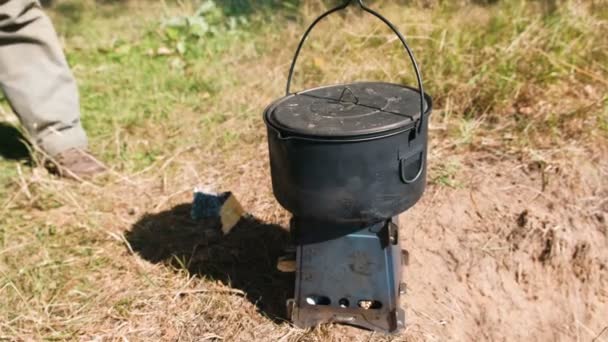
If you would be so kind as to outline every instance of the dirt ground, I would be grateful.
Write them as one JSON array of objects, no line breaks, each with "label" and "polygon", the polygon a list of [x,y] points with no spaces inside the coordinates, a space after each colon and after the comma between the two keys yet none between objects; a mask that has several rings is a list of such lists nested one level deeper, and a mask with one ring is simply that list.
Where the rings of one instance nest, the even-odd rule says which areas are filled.
[{"label": "dirt ground", "polygon": [[[608,181],[608,163],[605,150],[588,151],[573,147],[542,152],[542,158],[498,157],[496,151],[461,154],[449,157],[451,163],[459,165],[450,187],[432,182],[420,203],[401,217],[402,243],[410,253],[410,264],[406,269],[407,294],[403,300],[408,319],[408,326],[403,335],[392,337],[397,340],[426,341],[608,341]],[[237,194],[248,207],[256,207],[255,216],[286,224],[284,216],[266,217],[276,206],[270,197],[266,207],[246,185],[257,184],[264,190],[255,193],[269,195],[270,188],[263,173],[242,177],[235,186]],[[331,327],[326,340],[368,340],[372,338],[369,334],[353,328]],[[450,154],[449,150],[439,149],[430,155],[437,163]],[[247,166],[266,169],[264,157]]]},{"label": "dirt ground", "polygon": [[420,205],[403,216],[404,241],[412,256],[407,278],[410,290],[405,300],[409,316],[408,335],[424,340],[561,341],[602,341],[607,339],[608,311],[608,253],[606,160],[569,160],[566,164],[539,169],[538,165],[503,161],[490,164],[491,155],[475,157],[466,163],[465,180],[461,189],[431,187]]},{"label": "dirt ground", "polygon": [[[147,178],[146,182],[134,184],[125,179],[107,187],[95,188],[85,185],[76,190],[96,197],[96,207],[105,202],[105,207],[93,214],[64,206],[36,214],[58,225],[73,221],[92,222],[61,234],[87,240],[81,244],[93,246],[88,259],[72,258],[62,261],[74,268],[72,283],[85,282],[97,291],[83,294],[76,285],[66,294],[69,298],[86,296],[86,303],[49,306],[48,317],[26,306],[20,319],[46,322],[58,332],[72,326],[79,329],[59,339],[108,340],[227,341],[608,341],[608,160],[605,146],[582,148],[573,145],[526,154],[505,154],[483,147],[467,152],[454,150],[441,139],[431,139],[429,185],[421,202],[401,216],[401,239],[410,254],[410,265],[404,270],[408,291],[403,300],[408,326],[401,335],[387,336],[345,326],[324,326],[311,330],[294,329],[284,318],[285,300],[292,295],[294,278],[276,271],[276,261],[287,241],[288,214],[276,203],[271,192],[266,143],[245,146],[240,154],[217,156],[193,154],[175,155],[176,176]],[[213,222],[194,222],[190,218],[192,184],[211,184],[223,190],[232,190],[253,218],[243,221],[227,238],[218,235]],[[24,340],[37,335],[24,323],[15,324]]]}]

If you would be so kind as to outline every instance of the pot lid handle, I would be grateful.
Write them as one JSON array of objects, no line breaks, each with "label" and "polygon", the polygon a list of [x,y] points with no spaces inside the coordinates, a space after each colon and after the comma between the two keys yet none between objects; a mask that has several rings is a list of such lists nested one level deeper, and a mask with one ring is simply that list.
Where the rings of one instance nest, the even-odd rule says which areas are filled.
[{"label": "pot lid handle", "polygon": [[382,21],[397,35],[408,55],[413,65],[416,75],[420,96],[420,109],[421,117],[418,127],[419,134],[423,126],[425,109],[424,106],[424,93],[422,77],[417,62],[411,49],[407,43],[405,38],[399,31],[395,25],[382,15],[366,6],[363,2],[363,0],[346,0],[343,4],[329,10],[317,18],[308,28],[302,38],[298,46],[291,64],[287,81],[286,92],[287,96],[292,94],[290,90],[296,64],[302,48],[307,38],[315,26],[326,17],[349,6],[351,2],[358,3],[364,11],[371,14]]}]

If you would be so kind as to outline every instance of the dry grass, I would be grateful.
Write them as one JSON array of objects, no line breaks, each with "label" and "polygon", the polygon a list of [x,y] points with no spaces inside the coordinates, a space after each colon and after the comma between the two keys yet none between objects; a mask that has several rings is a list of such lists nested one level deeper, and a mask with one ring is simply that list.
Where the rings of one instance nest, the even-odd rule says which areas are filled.
[{"label": "dry grass", "polygon": [[[114,169],[106,178],[79,184],[51,177],[41,168],[20,160],[0,159],[0,331],[0,340],[92,340],[359,341],[460,339],[607,340],[608,333],[603,333],[608,302],[606,271],[608,146],[608,9],[606,3],[564,1],[554,10],[542,2],[500,1],[493,5],[417,2],[409,6],[388,1],[373,3],[406,33],[421,64],[429,91],[438,103],[432,118],[431,187],[421,206],[417,208],[403,238],[414,246],[414,264],[407,276],[413,289],[407,299],[412,324],[403,335],[389,337],[342,327],[326,326],[309,331],[295,329],[282,320],[283,301],[290,293],[291,279],[275,272],[273,262],[285,243],[288,215],[274,201],[269,184],[265,132],[261,118],[263,107],[282,94],[289,61],[301,32],[323,5],[316,1],[300,5],[297,22],[287,9],[267,17],[267,11],[250,15],[248,26],[191,43],[186,54],[156,55],[160,47],[174,48],[159,24],[162,18],[194,12],[192,3],[112,3],[71,2],[52,11],[81,86],[85,125],[91,134],[92,149]],[[326,21],[309,41],[296,75],[296,88],[359,79],[381,79],[396,82],[411,80],[411,71],[395,39],[374,20],[352,13]],[[233,191],[256,219],[243,223],[233,236],[222,240],[205,227],[211,223],[192,222],[187,216],[192,187],[202,184]],[[530,209],[535,223],[518,234],[517,214]],[[550,311],[563,312],[557,295],[580,306],[559,320]],[[547,263],[538,262],[546,244],[549,225],[554,231]],[[485,274],[494,286],[513,290],[480,289]],[[479,220],[458,220],[459,214],[478,211]],[[431,219],[434,235],[418,231]],[[490,308],[504,304],[503,321]],[[428,265],[443,273],[424,278]],[[458,264],[478,272],[471,280]],[[534,309],[534,296],[540,297],[544,311]],[[443,278],[451,292],[441,292]],[[509,278],[526,274],[526,282]],[[446,248],[456,254],[455,260],[445,254]]]}]

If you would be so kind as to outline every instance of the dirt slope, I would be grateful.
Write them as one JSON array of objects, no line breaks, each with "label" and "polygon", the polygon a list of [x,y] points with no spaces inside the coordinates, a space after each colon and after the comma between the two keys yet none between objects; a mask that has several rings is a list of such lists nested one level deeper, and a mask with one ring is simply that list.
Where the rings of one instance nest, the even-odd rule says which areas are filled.
[{"label": "dirt slope", "polygon": [[608,252],[606,160],[584,160],[583,156],[539,170],[538,165],[505,161],[489,164],[477,155],[464,168],[462,188],[454,189],[432,186],[419,206],[402,216],[403,239],[412,256],[407,278],[410,290],[406,298],[410,325],[407,335],[423,340],[462,340],[583,341],[608,339],[608,334],[598,335],[608,324]]},{"label": "dirt slope", "polygon": [[[403,335],[386,337],[347,327],[331,327],[312,340],[345,341],[355,340],[458,341],[608,341],[608,285],[608,165],[605,150],[587,151],[575,148],[563,148],[555,151],[543,151],[541,157],[497,157],[491,153],[459,153],[450,160],[459,166],[452,176],[452,187],[431,182],[421,202],[401,217],[402,242],[410,253],[410,264],[405,271],[408,293],[402,300],[407,312],[409,326]],[[229,182],[256,217],[286,225],[286,216],[272,200],[269,184],[263,173],[243,173],[239,181]],[[435,166],[447,157],[444,149],[430,157]],[[260,158],[245,166],[265,169],[265,158]],[[261,191],[251,192],[249,184],[257,184]]]}]

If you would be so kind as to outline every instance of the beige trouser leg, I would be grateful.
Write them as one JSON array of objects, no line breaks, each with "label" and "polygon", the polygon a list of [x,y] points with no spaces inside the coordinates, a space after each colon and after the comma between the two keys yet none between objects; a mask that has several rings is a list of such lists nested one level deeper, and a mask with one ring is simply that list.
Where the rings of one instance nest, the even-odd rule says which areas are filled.
[{"label": "beige trouser leg", "polygon": [[81,125],[77,85],[62,52],[56,33],[49,18],[44,14],[37,0],[0,0],[0,85],[11,106],[38,146],[52,156],[71,148],[86,148],[87,142],[86,135]]}]

